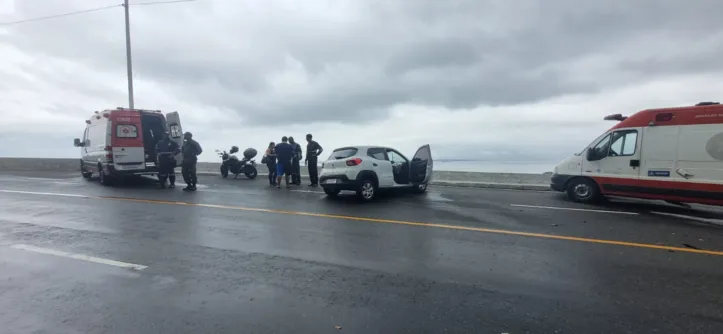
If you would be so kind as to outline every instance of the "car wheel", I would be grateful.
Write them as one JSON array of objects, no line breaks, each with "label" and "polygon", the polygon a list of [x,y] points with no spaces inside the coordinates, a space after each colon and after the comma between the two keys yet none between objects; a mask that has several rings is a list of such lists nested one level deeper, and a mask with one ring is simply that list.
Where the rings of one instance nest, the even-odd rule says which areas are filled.
[{"label": "car wheel", "polygon": [[425,183],[421,184],[414,185],[413,190],[416,194],[417,193],[421,194],[426,192],[427,188],[428,185]]},{"label": "car wheel", "polygon": [[376,194],[376,187],[373,181],[368,179],[362,181],[357,192],[357,196],[364,201],[368,202],[369,201],[373,200]]},{"label": "car wheel", "polygon": [[589,179],[585,178],[576,178],[568,182],[567,190],[567,194],[570,199],[576,202],[583,203],[593,203],[599,201],[601,197],[599,188],[597,184],[593,181]]},{"label": "car wheel", "polygon": [[336,197],[340,194],[340,190],[339,189],[335,189],[325,188],[323,189],[325,194],[330,197]]}]

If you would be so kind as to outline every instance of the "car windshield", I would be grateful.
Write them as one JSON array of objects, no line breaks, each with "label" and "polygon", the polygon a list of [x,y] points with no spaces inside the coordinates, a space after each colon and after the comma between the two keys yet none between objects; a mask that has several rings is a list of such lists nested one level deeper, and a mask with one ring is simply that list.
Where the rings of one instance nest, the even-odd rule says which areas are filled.
[{"label": "car windshield", "polygon": [[353,148],[339,148],[341,149],[334,150],[328,160],[335,160],[344,159],[352,156],[356,154],[358,150],[359,149]]}]

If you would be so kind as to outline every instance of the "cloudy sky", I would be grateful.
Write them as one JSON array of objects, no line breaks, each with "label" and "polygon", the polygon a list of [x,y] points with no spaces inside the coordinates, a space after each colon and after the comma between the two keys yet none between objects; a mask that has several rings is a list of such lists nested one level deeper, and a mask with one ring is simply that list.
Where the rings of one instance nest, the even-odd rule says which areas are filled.
[{"label": "cloudy sky", "polygon": [[[723,0],[619,0],[597,1],[559,0],[199,0],[165,5],[139,5],[131,7],[132,40],[136,107],[181,112],[185,130],[192,131],[206,151],[201,160],[214,161],[213,149],[234,146],[262,148],[286,134],[301,138],[310,131],[326,149],[353,144],[377,144],[394,146],[411,156],[419,145],[430,143],[436,158],[460,158],[505,161],[555,162],[579,150],[613,124],[601,120],[608,113],[628,114],[644,108],[690,105],[700,101],[723,99],[723,19]],[[85,119],[95,110],[128,105],[126,76],[123,7],[61,18],[0,26],[0,156],[78,157],[71,140],[82,135]],[[0,23],[115,5],[122,0],[0,0]],[[131,0],[132,4],[162,0]]]}]

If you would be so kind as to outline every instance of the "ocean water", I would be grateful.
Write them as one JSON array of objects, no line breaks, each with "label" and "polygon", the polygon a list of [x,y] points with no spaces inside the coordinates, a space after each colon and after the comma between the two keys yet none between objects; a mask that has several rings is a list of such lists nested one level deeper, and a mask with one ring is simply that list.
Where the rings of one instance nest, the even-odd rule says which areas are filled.
[{"label": "ocean water", "polygon": [[[502,173],[519,173],[542,174],[547,172],[551,172],[557,163],[533,162],[503,162],[481,161],[451,161],[438,159],[434,161],[434,170],[439,171],[475,172]],[[307,169],[302,164],[302,171]],[[260,168],[263,172],[266,167],[264,166]],[[255,161],[260,164],[260,158]],[[211,161],[216,163],[219,161]],[[321,168],[321,163],[318,167]]]},{"label": "ocean water", "polygon": [[478,172],[503,173],[525,173],[540,174],[552,171],[556,163],[521,162],[502,162],[480,161],[452,161],[436,160],[434,163],[434,170],[445,171]]}]

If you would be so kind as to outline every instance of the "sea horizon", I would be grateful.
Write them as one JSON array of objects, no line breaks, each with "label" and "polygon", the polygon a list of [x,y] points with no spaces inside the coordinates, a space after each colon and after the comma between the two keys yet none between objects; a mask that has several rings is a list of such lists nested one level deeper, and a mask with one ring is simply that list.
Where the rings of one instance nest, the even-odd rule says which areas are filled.
[{"label": "sea horizon", "polygon": [[451,159],[438,159],[434,161],[434,170],[444,171],[465,172],[509,173],[518,173],[541,174],[552,171],[554,167],[557,163],[549,162],[508,161],[485,161],[473,160]]}]

